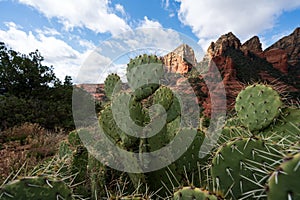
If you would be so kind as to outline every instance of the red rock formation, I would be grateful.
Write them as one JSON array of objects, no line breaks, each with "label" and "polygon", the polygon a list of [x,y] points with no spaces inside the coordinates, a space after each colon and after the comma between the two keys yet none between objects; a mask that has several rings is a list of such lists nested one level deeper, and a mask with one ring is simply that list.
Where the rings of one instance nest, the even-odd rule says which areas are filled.
[{"label": "red rock formation", "polygon": [[242,44],[241,49],[244,53],[247,56],[250,52],[260,56],[261,55],[263,51],[262,50],[262,45],[258,37],[256,36],[253,37],[245,42],[246,43]]},{"label": "red rock formation", "polygon": [[77,87],[82,89],[90,94],[97,100],[101,101],[105,100],[106,97],[104,91],[104,84],[79,84],[75,86],[77,86]]},{"label": "red rock formation", "polygon": [[188,72],[192,67],[196,65],[197,62],[195,57],[194,52],[192,48],[185,44],[184,44],[182,45],[181,45],[173,51],[169,53],[162,58],[163,62],[165,65],[167,69],[167,72],[177,73],[184,74]]},{"label": "red rock formation", "polygon": [[[220,74],[223,80],[222,83],[216,82],[217,83],[210,82],[210,88],[209,92],[207,86],[203,85],[202,92],[208,92],[207,97],[203,103],[204,112],[205,116],[209,117],[211,113],[212,102],[215,108],[215,112],[226,110],[231,110],[233,107],[236,95],[242,88],[242,84],[238,80],[236,76],[236,70],[232,58],[224,56],[224,52],[229,48],[236,49],[240,49],[241,45],[240,40],[231,32],[222,36],[214,43],[213,41],[207,51],[206,59],[211,59],[210,65],[216,66],[218,70],[217,71],[211,70],[215,67],[210,66],[210,68],[206,74],[204,75],[205,79],[209,80],[213,79]],[[224,92],[223,87],[225,89],[226,95],[226,104],[222,105],[221,103],[222,99],[218,99],[218,96],[215,94],[220,94]],[[212,100],[211,96],[215,96]],[[219,85],[223,83],[223,86]]]},{"label": "red rock formation", "polygon": [[241,46],[240,40],[231,32],[228,32],[230,33],[221,36],[216,42],[212,42],[207,51],[207,54],[211,57],[215,57],[223,54],[228,48],[232,48],[239,49]]},{"label": "red rock formation", "polygon": [[277,48],[273,48],[268,50],[263,53],[263,57],[270,63],[272,64],[274,68],[278,69],[280,71],[285,74],[288,73],[288,56],[286,51],[282,49]]},{"label": "red rock formation", "polygon": [[[235,99],[238,93],[242,88],[242,83],[237,79],[236,74],[236,70],[232,58],[226,57],[220,55],[212,58],[211,65],[215,65],[218,71],[212,70],[212,66],[210,69],[204,76],[205,80],[208,80],[206,84],[210,84],[210,91],[206,85],[202,85],[202,90],[208,96],[203,103],[204,112],[205,116],[209,117],[211,113],[211,105],[213,100],[214,102],[215,112],[221,112],[225,110],[230,110],[233,108]],[[226,104],[220,104],[224,101],[222,99],[218,99],[218,94],[222,94],[224,92],[224,88],[226,93]],[[215,77],[221,76],[222,78],[222,84],[218,81],[208,81],[211,80],[219,80]],[[214,97],[212,100],[212,96]]]},{"label": "red rock formation", "polygon": [[289,35],[284,37],[277,42],[275,43],[265,50],[265,52],[267,52],[273,49],[278,48],[283,50],[286,52],[288,59],[288,64],[292,66],[299,66],[300,64],[300,27],[296,29],[295,29],[293,33]]}]

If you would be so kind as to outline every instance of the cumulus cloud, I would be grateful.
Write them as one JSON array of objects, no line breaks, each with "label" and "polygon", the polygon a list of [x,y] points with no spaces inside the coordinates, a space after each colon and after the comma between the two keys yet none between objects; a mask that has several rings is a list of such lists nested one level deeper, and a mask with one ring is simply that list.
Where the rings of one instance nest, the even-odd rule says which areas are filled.
[{"label": "cumulus cloud", "polygon": [[[117,35],[108,40],[103,42],[100,46],[102,50],[101,53],[107,57],[116,58],[120,57],[124,54],[139,50],[143,51],[143,53],[154,53],[158,54],[162,51],[167,52],[171,51],[182,43],[180,36],[178,33],[170,29],[164,29],[161,24],[157,21],[148,19],[148,17],[144,17],[144,19],[140,22],[135,30],[131,30]],[[131,55],[128,56],[131,57]]]},{"label": "cumulus cloud", "polygon": [[157,50],[157,51],[161,50],[161,52],[156,52],[156,54],[161,53],[167,53],[173,50],[183,43],[196,43],[192,39],[187,37],[172,29],[165,28],[161,25],[159,21],[149,19],[146,15],[143,20],[141,20],[136,29],[132,31],[125,32],[116,36],[112,38],[112,42],[109,40],[110,45],[115,45],[116,40],[119,46],[113,46],[120,49],[122,48],[125,50],[146,49],[146,48],[150,49],[152,48]]},{"label": "cumulus cloud", "polygon": [[300,0],[276,0],[272,1],[268,0],[254,0],[250,1],[240,0],[203,0],[199,1],[189,0],[175,0],[180,2],[180,8],[178,12],[178,16],[181,22],[186,25],[191,27],[193,32],[199,39],[199,43],[206,48],[211,41],[216,39],[221,35],[230,31],[231,31],[242,39],[247,39],[251,36],[272,28],[276,25],[276,19],[284,12],[300,7]]},{"label": "cumulus cloud", "polygon": [[126,13],[124,7],[120,4],[116,4],[115,6],[115,10],[119,12],[124,16],[126,16]]},{"label": "cumulus cloud", "polygon": [[[7,30],[0,30],[0,41],[4,41],[9,47],[17,51],[26,54],[35,51],[37,48],[45,59],[43,64],[54,67],[54,71],[57,77],[63,80],[66,75],[71,75],[75,83],[77,74],[81,65],[86,58],[92,51],[87,49],[85,52],[80,52],[74,49],[64,41],[56,38],[57,32],[53,29],[45,28],[45,30],[37,30],[34,32],[31,31],[27,33],[19,26],[12,22],[8,22],[10,23],[6,23]],[[83,47],[85,46],[92,47],[92,44],[84,40],[79,40],[79,42]],[[101,58],[106,61],[107,61],[107,58]]]},{"label": "cumulus cloud", "polygon": [[[19,0],[19,2],[32,7],[36,9],[47,17],[50,18],[57,18],[64,25],[66,29],[71,29],[75,27],[84,27],[89,29],[97,33],[102,33],[109,32],[114,35],[120,32],[125,31],[130,29],[125,20],[113,13],[108,0],[65,0],[62,1],[56,0],[51,1],[47,0]],[[125,12],[122,6],[119,5],[115,8],[119,11],[126,13]]]}]

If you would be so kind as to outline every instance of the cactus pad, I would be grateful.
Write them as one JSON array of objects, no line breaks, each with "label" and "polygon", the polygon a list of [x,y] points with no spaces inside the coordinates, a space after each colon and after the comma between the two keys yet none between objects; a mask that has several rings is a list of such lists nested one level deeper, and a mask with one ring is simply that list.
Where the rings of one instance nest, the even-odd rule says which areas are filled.
[{"label": "cactus pad", "polygon": [[300,198],[300,187],[299,183],[300,177],[300,153],[290,157],[285,158],[284,162],[274,171],[269,180],[267,188],[267,195],[269,200],[281,200],[285,199],[292,200],[299,200]]},{"label": "cactus pad", "polygon": [[239,118],[243,125],[247,127],[251,131],[261,130],[266,127],[279,115],[282,104],[283,104],[279,95],[277,91],[275,91],[272,87],[261,84],[255,84],[247,87],[239,93],[236,99],[235,109]]},{"label": "cactus pad", "polygon": [[[212,166],[211,171],[214,183],[216,190],[220,190],[224,194],[226,198],[230,198],[237,199],[243,197],[245,193],[256,190],[263,187],[266,178],[266,174],[262,173],[264,168],[274,163],[270,160],[276,160],[276,152],[271,151],[268,145],[262,139],[255,137],[251,138],[239,138],[228,142],[224,144],[219,148],[214,157],[212,161]],[[251,195],[255,195],[255,192],[251,192]]]},{"label": "cactus pad", "polygon": [[58,199],[73,200],[71,190],[63,181],[59,180],[49,177],[44,177],[25,177],[18,180],[13,181],[7,184],[0,188],[0,199],[5,200],[9,200],[16,199],[14,200],[29,199],[34,199],[53,200]]},{"label": "cactus pad", "polygon": [[[282,142],[292,143],[296,142],[300,140],[300,109],[292,108],[285,108],[282,114],[278,119],[275,124],[273,124],[266,129],[263,134],[267,137],[270,136],[272,137],[272,140],[277,141],[282,140]],[[285,142],[281,139],[284,138]]]},{"label": "cactus pad", "polygon": [[174,193],[174,200],[216,200],[221,199],[221,198],[209,193],[208,191],[198,188],[191,186],[187,187],[184,187],[178,190]]},{"label": "cactus pad", "polygon": [[153,55],[148,55],[144,54],[137,57],[133,59],[132,58],[130,62],[127,66],[127,74],[126,72],[128,83],[134,94],[136,99],[139,100],[143,99],[151,95],[159,87],[160,79],[163,77],[164,73],[164,69],[162,63],[162,62],[157,56]]},{"label": "cactus pad", "polygon": [[174,97],[172,90],[170,88],[163,86],[162,85],[154,94],[153,99],[153,103],[156,104],[161,104],[164,108],[167,111],[173,102],[173,95]]},{"label": "cactus pad", "polygon": [[110,99],[112,99],[113,94],[119,92],[121,88],[121,82],[120,78],[117,74],[113,73],[113,74],[108,75],[106,79],[105,80],[104,85],[104,89],[106,96]]}]

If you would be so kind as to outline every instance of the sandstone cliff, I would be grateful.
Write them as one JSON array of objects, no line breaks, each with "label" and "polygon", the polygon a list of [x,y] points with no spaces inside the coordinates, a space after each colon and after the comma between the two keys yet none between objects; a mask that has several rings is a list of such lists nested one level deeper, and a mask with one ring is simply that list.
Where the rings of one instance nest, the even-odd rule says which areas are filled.
[{"label": "sandstone cliff", "polygon": [[194,54],[194,50],[186,44],[183,44],[171,52],[166,55],[162,57],[163,62],[165,65],[167,69],[167,72],[177,73],[184,74],[191,70],[191,68],[195,66],[197,62]]},{"label": "sandstone cliff", "polygon": [[299,66],[300,68],[300,27],[296,29],[295,28],[294,32],[289,35],[284,37],[277,42],[275,43],[265,50],[265,52],[267,52],[274,49],[279,49],[284,50],[287,56],[287,61],[289,65],[294,66]]}]

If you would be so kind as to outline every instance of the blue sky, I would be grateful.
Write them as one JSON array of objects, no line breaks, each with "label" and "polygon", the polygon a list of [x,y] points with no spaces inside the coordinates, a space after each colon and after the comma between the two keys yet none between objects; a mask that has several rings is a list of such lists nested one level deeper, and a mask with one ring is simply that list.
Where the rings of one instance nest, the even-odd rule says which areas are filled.
[{"label": "blue sky", "polygon": [[[126,56],[116,54],[140,48],[151,47],[163,48],[167,51],[176,48],[182,41],[178,34],[184,35],[200,47],[205,52],[210,42],[214,41],[221,35],[231,31],[243,42],[255,35],[259,36],[264,48],[270,45],[283,36],[291,33],[296,27],[300,27],[300,0],[294,0],[183,0],[0,0],[0,41],[4,42],[13,49],[26,54],[38,49],[45,58],[44,64],[53,66],[55,74],[62,79],[66,75],[71,75],[75,82],[87,82],[88,75],[80,81],[78,74],[84,65],[89,65],[92,73],[103,73],[100,68],[106,68],[117,56],[122,57],[111,70],[107,70],[106,74],[112,71],[120,72],[125,69],[126,59],[135,55],[130,53]],[[97,80],[92,81],[102,81],[101,77]]]}]

